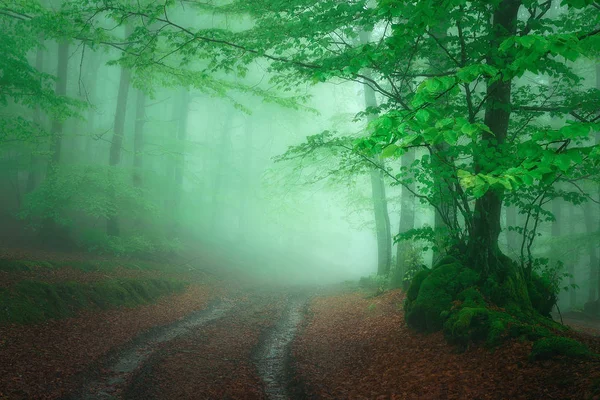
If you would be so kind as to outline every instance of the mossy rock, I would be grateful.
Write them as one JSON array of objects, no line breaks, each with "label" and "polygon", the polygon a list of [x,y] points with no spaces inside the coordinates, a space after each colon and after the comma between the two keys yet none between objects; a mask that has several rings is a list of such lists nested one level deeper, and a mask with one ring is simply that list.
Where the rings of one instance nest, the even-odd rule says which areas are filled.
[{"label": "mossy rock", "polygon": [[590,358],[595,356],[585,345],[575,340],[569,338],[557,336],[553,336],[540,339],[535,342],[529,357],[531,361],[549,359],[558,356],[565,356],[573,358]]},{"label": "mossy rock", "polygon": [[407,300],[413,301],[417,298],[421,284],[430,274],[432,270],[425,268],[421,271],[420,271],[415,275],[407,292]]},{"label": "mossy rock", "polygon": [[[473,342],[484,342],[490,346],[498,345],[508,338],[520,338],[533,341],[553,336],[565,328],[545,316],[550,312],[551,293],[550,286],[536,276],[529,286],[517,267],[510,259],[503,269],[488,276],[485,280],[481,280],[479,272],[460,263],[453,257],[445,257],[433,269],[422,271],[416,275],[407,293],[405,304],[405,318],[410,327],[422,332],[432,332],[443,330],[448,342],[466,348]],[[534,291],[533,300],[529,300],[528,290]]]},{"label": "mossy rock", "polygon": [[446,319],[458,294],[463,290],[476,284],[479,279],[479,273],[457,262],[453,262],[448,264],[438,265],[427,275],[418,275],[419,279],[415,279],[409,290],[410,294],[407,298],[405,306],[407,323],[412,327],[420,331],[429,332],[439,331],[443,326]]}]

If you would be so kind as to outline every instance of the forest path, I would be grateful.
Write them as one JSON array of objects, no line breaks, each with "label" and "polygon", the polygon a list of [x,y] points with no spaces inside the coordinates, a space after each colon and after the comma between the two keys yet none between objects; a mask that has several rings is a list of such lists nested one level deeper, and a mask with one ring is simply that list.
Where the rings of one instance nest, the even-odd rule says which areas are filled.
[{"label": "forest path", "polygon": [[106,362],[106,367],[99,370],[95,377],[89,379],[79,393],[68,398],[72,399],[90,400],[95,399],[116,399],[121,398],[120,394],[124,388],[128,379],[133,371],[142,366],[161,344],[166,343],[186,334],[198,327],[223,317],[233,306],[233,302],[228,299],[221,299],[209,305],[206,309],[193,313],[181,320],[169,325],[151,331],[133,340],[131,344],[120,350],[118,355],[110,357],[112,360]]},{"label": "forest path", "polygon": [[228,298],[219,300],[206,309],[148,335],[144,335],[102,364],[107,366],[89,378],[81,390],[74,396],[67,397],[74,400],[103,399],[210,399],[243,398],[283,400],[297,398],[292,383],[293,374],[290,370],[290,347],[304,318],[306,306],[314,290],[273,288],[255,288],[227,294]]}]

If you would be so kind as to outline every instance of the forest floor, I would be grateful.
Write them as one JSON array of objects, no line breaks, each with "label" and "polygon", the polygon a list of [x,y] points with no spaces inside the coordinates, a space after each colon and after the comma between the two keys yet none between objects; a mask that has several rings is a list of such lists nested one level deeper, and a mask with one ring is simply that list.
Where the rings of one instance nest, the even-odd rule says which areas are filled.
[{"label": "forest floor", "polygon": [[[251,286],[232,283],[231,275],[216,275],[207,270],[117,267],[102,271],[69,266],[62,254],[28,254],[26,259],[51,259],[59,266],[44,275],[37,266],[28,271],[0,272],[0,287],[9,288],[21,279],[43,278],[49,282],[68,280],[94,281],[119,277],[185,278],[191,283],[183,292],[166,295],[149,304],[103,310],[85,309],[71,317],[24,325],[0,324],[0,399],[387,399],[598,399],[600,384],[600,362],[560,358],[534,362],[527,360],[532,343],[513,340],[493,350],[475,346],[461,353],[447,344],[441,334],[421,335],[409,329],[403,319],[403,292],[394,290],[375,297],[351,284],[317,288]],[[565,315],[565,322],[574,328],[570,335],[586,343],[595,353],[600,353],[600,328],[595,322],[578,320],[575,316]]]}]

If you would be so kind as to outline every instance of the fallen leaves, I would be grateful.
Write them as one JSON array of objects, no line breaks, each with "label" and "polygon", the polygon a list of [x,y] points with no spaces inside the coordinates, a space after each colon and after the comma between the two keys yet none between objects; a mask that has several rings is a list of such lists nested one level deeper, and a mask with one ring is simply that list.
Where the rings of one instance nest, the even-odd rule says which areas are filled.
[{"label": "fallen leaves", "polygon": [[[402,292],[394,291],[374,299],[365,299],[361,294],[355,293],[329,297],[318,297],[311,303],[310,312],[313,316],[292,347],[298,379],[303,382],[307,397],[329,399],[553,399],[580,399],[591,398],[590,388],[596,379],[600,379],[600,367],[599,363],[562,359],[549,361],[545,364],[528,362],[531,343],[515,341],[507,343],[493,351],[480,347],[474,347],[464,353],[459,353],[445,342],[442,334],[423,335],[415,333],[406,326],[402,312],[397,305],[403,301]],[[588,337],[588,341],[595,341],[597,346],[598,339]]]},{"label": "fallen leaves", "polygon": [[105,311],[91,310],[82,312],[75,318],[51,321],[34,325],[14,325],[0,326],[0,398],[17,399],[55,399],[65,395],[76,387],[75,375],[85,370],[91,364],[113,349],[118,347],[151,328],[168,324],[177,320],[194,311],[204,308],[213,294],[211,289],[205,286],[195,285],[182,294],[162,298],[157,303],[130,309],[118,309]]},{"label": "fallen leaves", "polygon": [[154,355],[147,368],[140,371],[128,393],[128,398],[139,399],[265,399],[262,383],[253,362],[253,353],[264,333],[273,326],[281,314],[285,303],[281,294],[277,295],[254,294],[236,299],[237,304],[226,316],[209,324],[197,328],[189,335],[166,344],[161,352]]}]

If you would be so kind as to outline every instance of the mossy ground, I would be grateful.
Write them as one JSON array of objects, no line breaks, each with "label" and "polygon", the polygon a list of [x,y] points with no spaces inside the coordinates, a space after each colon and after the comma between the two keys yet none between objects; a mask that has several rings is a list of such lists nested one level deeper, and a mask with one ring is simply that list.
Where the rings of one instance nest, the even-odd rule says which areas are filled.
[{"label": "mossy ground", "polygon": [[172,271],[178,269],[177,266],[135,261],[120,262],[99,260],[54,261],[34,260],[22,260],[0,259],[0,271],[7,272],[33,272],[42,269],[58,269],[68,267],[76,269],[85,272],[99,272],[103,271],[108,272],[112,271],[118,268],[147,271],[152,270],[157,270]]},{"label": "mossy ground", "polygon": [[111,279],[95,283],[82,283],[72,282],[48,283],[37,281],[22,281],[11,287],[0,289],[0,323],[38,323],[48,319],[63,318],[73,316],[78,310],[91,308],[104,309],[119,307],[131,307],[152,302],[164,295],[182,291],[186,287],[183,283],[169,280],[155,279]]},{"label": "mossy ground", "polygon": [[466,266],[454,257],[445,257],[431,269],[423,270],[415,276],[407,293],[404,307],[406,312],[405,317],[410,327],[422,332],[434,332],[443,330],[447,341],[465,350],[473,342],[484,342],[490,346],[495,346],[510,338],[519,338],[535,342],[532,354],[532,360],[559,355],[571,355],[577,357],[592,355],[582,343],[559,336],[568,329],[553,321],[549,316],[556,298],[547,282],[535,274],[528,283],[518,271],[518,267],[507,260],[505,267],[493,274],[487,274],[484,279],[481,273]]}]

